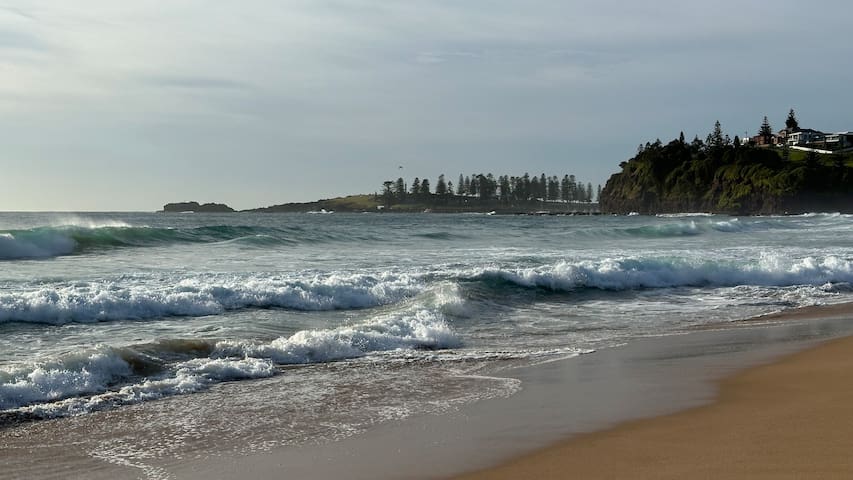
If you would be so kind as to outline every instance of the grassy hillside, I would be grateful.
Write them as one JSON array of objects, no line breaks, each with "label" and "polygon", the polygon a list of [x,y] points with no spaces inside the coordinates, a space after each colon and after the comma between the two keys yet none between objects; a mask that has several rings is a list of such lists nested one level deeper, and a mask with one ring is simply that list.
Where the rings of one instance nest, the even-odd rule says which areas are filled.
[{"label": "grassy hillside", "polygon": [[627,212],[654,213],[698,211],[745,214],[791,213],[809,211],[853,211],[853,160],[849,156],[825,155],[789,150],[788,160],[783,159],[782,149],[736,146],[720,142],[710,146],[698,140],[688,144],[682,140],[675,140],[665,145],[658,142],[644,146],[633,159],[622,163],[622,171],[613,175],[603,190],[600,203],[603,212]]}]

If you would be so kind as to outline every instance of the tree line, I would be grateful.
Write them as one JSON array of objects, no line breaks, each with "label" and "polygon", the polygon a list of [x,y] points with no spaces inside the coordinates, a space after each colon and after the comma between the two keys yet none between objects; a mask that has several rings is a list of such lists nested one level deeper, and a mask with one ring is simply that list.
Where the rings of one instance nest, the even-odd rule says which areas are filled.
[{"label": "tree line", "polygon": [[562,177],[541,175],[537,176],[526,173],[520,176],[500,175],[496,177],[491,173],[479,173],[468,175],[460,174],[455,185],[442,174],[437,179],[433,189],[429,180],[416,177],[409,184],[401,177],[394,181],[384,181],[381,196],[386,205],[397,203],[426,203],[449,204],[462,199],[476,199],[486,202],[497,202],[504,205],[534,201],[545,202],[591,202],[601,194],[601,184],[594,190],[591,182],[585,184],[572,175],[567,174]]}]

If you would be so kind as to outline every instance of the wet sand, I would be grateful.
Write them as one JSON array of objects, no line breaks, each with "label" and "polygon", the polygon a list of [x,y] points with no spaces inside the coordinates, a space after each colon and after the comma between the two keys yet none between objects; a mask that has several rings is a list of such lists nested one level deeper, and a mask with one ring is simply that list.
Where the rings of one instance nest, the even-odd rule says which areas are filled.
[{"label": "wet sand", "polygon": [[[669,415],[626,423],[611,429],[578,436],[496,467],[456,477],[464,480],[536,478],[677,478],[766,479],[795,478],[853,478],[853,379],[853,336],[830,341],[769,364],[748,369],[722,380],[718,397],[712,404]],[[792,312],[787,318],[799,319],[828,314],[853,317],[853,307],[845,305],[823,309],[813,308]]]},{"label": "wet sand", "polygon": [[[753,322],[740,328],[700,331],[679,335],[637,339],[626,345],[575,358],[506,371],[505,375],[521,380],[523,389],[509,398],[481,401],[446,415],[413,417],[401,422],[381,425],[363,434],[330,444],[283,449],[259,455],[201,463],[183,463],[168,469],[178,478],[205,479],[214,475],[218,478],[411,479],[449,478],[464,472],[486,468],[535,451],[503,466],[482,471],[469,478],[585,478],[580,469],[561,463],[565,448],[597,443],[596,435],[606,435],[620,424],[644,418],[681,418],[668,415],[713,403],[718,396],[719,381],[754,365],[764,365],[828,341],[853,334],[853,314],[849,307],[811,310],[808,315],[793,313],[790,321],[772,324]],[[603,447],[595,459],[584,453],[572,457],[587,468],[612,462],[614,456],[625,456],[625,470],[602,471],[596,478],[634,478],[634,465],[647,457],[630,456],[634,442],[629,439],[623,443],[628,453]],[[664,460],[649,460],[650,478],[668,474],[659,468]],[[673,442],[690,444],[701,435],[693,427],[686,429],[687,437]],[[730,463],[725,454],[705,457],[709,463]],[[767,379],[783,388],[791,385],[786,376]],[[766,432],[767,437],[788,430],[784,423]],[[702,472],[695,470],[685,478],[702,478]],[[684,470],[674,470],[673,476],[684,478]],[[766,395],[759,398],[762,404],[773,403]],[[823,385],[827,395],[832,395],[832,385]],[[729,431],[716,424],[717,431]],[[789,405],[796,413],[798,404]]]},{"label": "wet sand", "polygon": [[[468,478],[705,478],[818,477],[850,477],[850,462],[841,452],[850,452],[853,429],[853,336],[853,307],[796,310],[765,322],[744,322],[741,327],[694,331],[685,334],[636,339],[621,347],[603,349],[592,354],[494,373],[496,377],[514,377],[523,388],[511,397],[480,401],[443,415],[422,415],[384,423],[343,440],[277,448],[267,452],[242,455],[217,447],[217,430],[212,428],[207,450],[176,455],[155,449],[142,456],[128,456],[134,445],[147,445],[141,437],[147,419],[187,402],[200,407],[227,399],[247,388],[265,389],[264,381],[244,385],[226,384],[205,393],[177,397],[79,417],[40,422],[0,431],[0,478],[179,479],[311,478],[316,479],[420,479],[449,478],[460,473],[481,470]],[[181,418],[175,418],[175,432],[154,432],[156,438],[180,437]],[[112,457],[92,454],[107,447]]]}]

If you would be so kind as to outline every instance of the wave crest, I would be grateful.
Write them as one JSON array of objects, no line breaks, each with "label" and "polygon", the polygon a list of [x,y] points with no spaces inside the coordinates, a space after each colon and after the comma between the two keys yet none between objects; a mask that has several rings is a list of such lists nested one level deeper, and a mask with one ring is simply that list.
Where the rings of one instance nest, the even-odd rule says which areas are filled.
[{"label": "wave crest", "polygon": [[56,359],[0,370],[0,411],[47,417],[83,413],[112,406],[201,391],[218,382],[269,377],[277,373],[277,365],[323,363],[366,356],[383,352],[454,348],[462,344],[440,312],[427,309],[414,310],[407,308],[400,311],[383,314],[360,324],[328,329],[306,330],[262,344],[237,341],[171,340],[120,348],[101,347],[82,354],[65,355]]},{"label": "wave crest", "polygon": [[58,324],[121,320],[134,320],[176,316],[199,316],[220,314],[226,311],[250,308],[283,308],[306,311],[315,311],[366,308],[394,303],[417,294],[421,289],[420,283],[413,276],[386,274],[375,275],[352,274],[332,274],[301,278],[290,278],[277,276],[229,277],[199,277],[176,280],[174,284],[164,286],[140,285],[125,286],[123,282],[77,283],[32,291],[0,294],[0,323],[15,322]]},{"label": "wave crest", "polygon": [[370,353],[404,349],[441,349],[458,347],[462,342],[451,329],[441,313],[423,309],[413,312],[397,313],[377,318],[367,323],[328,330],[304,330],[287,337],[281,337],[267,344],[253,344],[236,342],[223,342],[217,345],[214,355],[225,356],[244,356],[268,358],[277,363],[284,364],[320,363],[360,357]]},{"label": "wave crest", "polygon": [[120,222],[93,223],[78,222],[74,224],[18,230],[0,231],[0,260],[10,260],[34,258],[46,258],[100,251],[113,248],[140,247],[188,243],[238,242],[247,246],[263,247],[273,245],[288,245],[352,240],[350,236],[320,231],[308,231],[298,226],[288,227],[237,226],[221,225],[190,228],[160,228],[144,226],[133,226]]},{"label": "wave crest", "polygon": [[810,257],[795,259],[772,255],[766,255],[754,263],[749,264],[680,258],[619,258],[596,261],[564,262],[542,267],[512,270],[486,270],[476,275],[475,279],[496,279],[529,288],[543,288],[555,291],[572,291],[585,288],[617,291],[634,289],[691,286],[723,287],[741,285],[775,286],[822,285],[853,281],[853,264],[849,261],[836,256],[828,256],[821,258]]}]

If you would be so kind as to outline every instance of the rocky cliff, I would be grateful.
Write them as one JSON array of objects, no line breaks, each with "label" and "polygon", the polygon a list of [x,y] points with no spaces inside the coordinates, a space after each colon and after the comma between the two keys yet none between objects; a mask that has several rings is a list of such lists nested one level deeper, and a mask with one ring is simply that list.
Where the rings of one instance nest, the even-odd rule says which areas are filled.
[{"label": "rocky cliff", "polygon": [[601,194],[600,205],[602,212],[619,213],[636,212],[646,214],[688,212],[704,212],[738,214],[787,214],[821,211],[836,211],[853,213],[853,168],[849,157],[810,154],[795,161],[778,149],[721,144],[710,146],[696,140],[692,143],[675,140],[666,145],[657,142],[643,146],[634,158],[621,164],[622,171],[611,176]]}]

